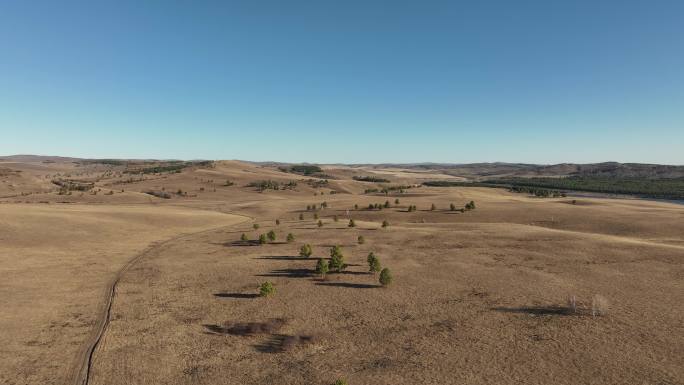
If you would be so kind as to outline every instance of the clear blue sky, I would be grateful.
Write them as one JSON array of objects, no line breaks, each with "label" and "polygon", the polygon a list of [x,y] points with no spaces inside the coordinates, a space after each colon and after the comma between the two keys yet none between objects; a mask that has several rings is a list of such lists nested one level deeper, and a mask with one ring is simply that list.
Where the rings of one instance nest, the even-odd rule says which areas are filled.
[{"label": "clear blue sky", "polygon": [[23,153],[91,157],[198,158],[357,163],[366,162],[465,162],[498,161],[539,163],[621,161],[684,164],[684,1],[569,0],[507,1],[148,1],[45,1],[5,0],[0,3],[0,155]]}]

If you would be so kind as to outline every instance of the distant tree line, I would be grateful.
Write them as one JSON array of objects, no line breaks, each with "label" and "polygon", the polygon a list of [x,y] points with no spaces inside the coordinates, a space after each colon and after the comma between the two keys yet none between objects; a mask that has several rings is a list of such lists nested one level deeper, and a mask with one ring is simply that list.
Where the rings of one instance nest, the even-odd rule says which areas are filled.
[{"label": "distant tree line", "polygon": [[390,180],[378,177],[372,176],[353,176],[353,179],[357,181],[369,182],[382,183],[388,183],[391,181]]}]

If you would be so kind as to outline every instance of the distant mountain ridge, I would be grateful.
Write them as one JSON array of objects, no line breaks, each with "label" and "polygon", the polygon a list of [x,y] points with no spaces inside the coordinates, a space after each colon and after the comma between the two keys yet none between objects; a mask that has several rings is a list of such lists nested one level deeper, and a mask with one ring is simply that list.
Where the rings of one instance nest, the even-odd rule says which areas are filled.
[{"label": "distant mountain ridge", "polygon": [[[672,165],[608,162],[584,164],[568,163],[545,165],[522,163],[508,163],[502,162],[461,164],[424,162],[426,163],[410,163],[406,164],[396,163],[364,164],[336,164],[351,167],[420,169],[438,171],[448,175],[469,177],[475,179],[484,179],[512,177],[547,177],[586,176],[612,178],[645,178],[649,179],[670,178],[684,178],[684,165]],[[0,161],[11,162],[68,162],[97,161],[97,159],[88,159],[54,156],[26,155],[12,155],[8,156],[0,156]],[[277,166],[298,164],[311,165],[318,165],[316,163],[260,162],[247,162],[267,166]],[[335,164],[317,163],[321,165],[335,166]]]}]

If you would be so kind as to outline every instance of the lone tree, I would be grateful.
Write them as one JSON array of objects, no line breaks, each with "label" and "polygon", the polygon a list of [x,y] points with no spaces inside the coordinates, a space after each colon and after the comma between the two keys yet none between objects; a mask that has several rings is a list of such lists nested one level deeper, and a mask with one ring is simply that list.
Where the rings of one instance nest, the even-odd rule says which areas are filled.
[{"label": "lone tree", "polygon": [[436,208],[435,204],[433,204],[435,203],[431,204],[430,211],[434,211]]},{"label": "lone tree", "polygon": [[320,220],[318,220],[317,225],[319,228],[323,226],[323,222]]},{"label": "lone tree", "polygon": [[400,201],[397,197],[394,202],[394,203],[398,205],[400,202]]},{"label": "lone tree", "polygon": [[389,222],[387,220],[383,220],[382,225],[383,228],[385,228],[389,226]]},{"label": "lone tree", "polygon": [[337,215],[334,215],[333,218],[334,222],[338,222],[338,220],[339,220]]},{"label": "lone tree", "polygon": [[365,238],[361,235],[359,235],[357,239],[358,244],[364,244],[365,242]]},{"label": "lone tree", "polygon": [[289,243],[293,242],[295,240],[295,236],[291,233],[288,233],[287,238],[286,236],[286,241]]},{"label": "lone tree", "polygon": [[451,203],[450,206],[450,211],[456,211],[456,207],[455,204]]},{"label": "lone tree", "polygon": [[253,225],[253,229],[255,230],[259,229],[259,224],[255,223]]},{"label": "lone tree", "polygon": [[349,222],[348,227],[356,227],[355,221],[352,219],[350,219]]},{"label": "lone tree", "polygon": [[299,220],[303,220],[304,218],[304,217],[303,213],[300,213],[299,216]]},{"label": "lone tree", "polygon": [[334,270],[339,273],[345,268],[344,258],[341,247],[342,246],[336,245],[331,248],[330,253],[330,257],[329,266],[331,270]]},{"label": "lone tree", "polygon": [[372,251],[368,256],[367,258],[367,262],[369,266],[369,270],[371,273],[375,273],[379,271],[380,271],[381,267],[379,259],[375,255]]},{"label": "lone tree", "polygon": [[271,230],[266,234],[269,240],[269,241],[274,242],[275,241],[277,236],[276,235],[275,231]]},{"label": "lone tree", "polygon": [[273,284],[270,281],[266,281],[261,284],[259,288],[259,292],[260,296],[265,297],[275,294],[276,290]]},{"label": "lone tree", "polygon": [[276,225],[280,225],[280,220],[278,219],[276,219],[275,222]]},{"label": "lone tree", "polygon": [[301,246],[300,251],[300,256],[303,257],[309,258],[312,254],[312,248],[310,244],[305,244]]},{"label": "lone tree", "polygon": [[354,207],[355,210],[358,210],[358,206],[359,208],[358,204],[355,204]]},{"label": "lone tree", "polygon": [[258,243],[262,245],[267,243],[267,236],[264,234],[260,234],[259,236]]},{"label": "lone tree", "polygon": [[241,235],[240,240],[244,242],[248,240],[247,235],[245,233],[241,233],[243,234]]},{"label": "lone tree", "polygon": [[319,218],[319,217],[318,213],[314,213],[314,220],[320,219]]},{"label": "lone tree", "polygon": [[390,270],[387,268],[383,268],[380,273],[379,280],[380,284],[385,287],[391,284],[393,279]]},{"label": "lone tree", "polygon": [[329,270],[328,262],[321,258],[319,258],[316,267],[316,272],[324,278],[328,272]]},{"label": "lone tree", "polygon": [[390,202],[388,201],[387,200],[384,204],[384,208],[390,208]]}]

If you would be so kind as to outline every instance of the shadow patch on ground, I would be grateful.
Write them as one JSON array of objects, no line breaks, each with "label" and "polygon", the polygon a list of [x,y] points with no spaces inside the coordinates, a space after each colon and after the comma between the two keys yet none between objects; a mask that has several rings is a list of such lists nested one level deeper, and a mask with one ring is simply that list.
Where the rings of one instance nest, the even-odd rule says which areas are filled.
[{"label": "shadow patch on ground", "polygon": [[300,278],[304,278],[312,276],[315,272],[314,270],[302,268],[303,269],[291,268],[289,269],[279,269],[273,270],[266,274],[260,274],[254,275],[260,277],[279,277]]},{"label": "shadow patch on ground", "polygon": [[523,314],[536,315],[555,315],[562,316],[579,315],[566,307],[553,305],[551,306],[544,306],[522,307],[496,307],[490,309],[492,310],[505,313]]},{"label": "shadow patch on ground", "polygon": [[259,297],[259,295],[254,293],[214,293],[213,295],[217,297],[224,298],[249,299]]},{"label": "shadow patch on ground", "polygon": [[354,288],[364,289],[371,288],[377,288],[381,287],[380,285],[370,284],[355,283],[343,282],[317,282],[316,285],[325,286],[337,287]]},{"label": "shadow patch on ground", "polygon": [[313,343],[317,340],[314,336],[306,335],[296,335],[272,334],[267,340],[262,343],[255,345],[254,346],[257,351],[264,353],[278,353],[287,351],[299,346]]},{"label": "shadow patch on ground", "polygon": [[230,322],[223,325],[204,324],[205,332],[216,335],[224,335],[247,336],[259,334],[271,334],[280,330],[285,324],[287,320],[280,318],[276,318],[263,322],[237,323],[231,324]]}]

